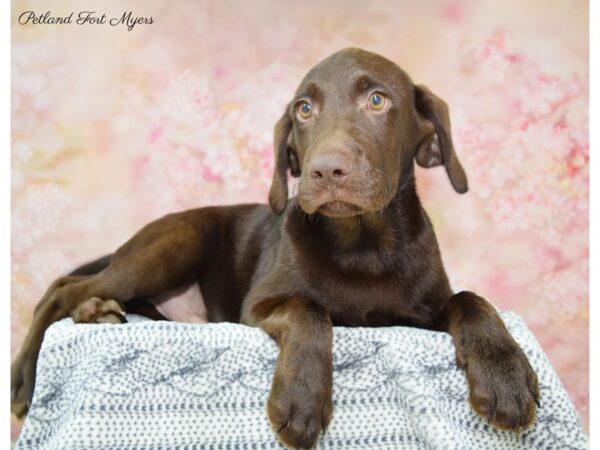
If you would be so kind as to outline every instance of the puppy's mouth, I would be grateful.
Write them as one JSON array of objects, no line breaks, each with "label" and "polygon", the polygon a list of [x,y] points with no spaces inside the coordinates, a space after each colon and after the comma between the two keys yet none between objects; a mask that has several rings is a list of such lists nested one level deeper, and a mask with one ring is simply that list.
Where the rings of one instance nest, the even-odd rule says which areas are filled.
[{"label": "puppy's mouth", "polygon": [[299,202],[302,209],[308,214],[318,213],[330,217],[349,217],[364,213],[367,209],[364,201],[353,193],[347,192],[333,192],[329,190],[325,190],[316,194],[308,195],[299,194]]},{"label": "puppy's mouth", "polygon": [[301,179],[298,188],[298,199],[299,205],[304,212],[310,215],[316,213],[331,217],[349,217],[377,211],[385,207],[390,199],[385,194],[387,190],[381,188],[386,185],[376,176],[366,176],[351,180],[341,187],[321,187],[306,177]]},{"label": "puppy's mouth", "polygon": [[360,207],[354,204],[348,202],[340,201],[332,201],[321,204],[317,210],[317,211],[322,214],[326,216],[335,217],[348,217],[363,213],[363,211]]}]

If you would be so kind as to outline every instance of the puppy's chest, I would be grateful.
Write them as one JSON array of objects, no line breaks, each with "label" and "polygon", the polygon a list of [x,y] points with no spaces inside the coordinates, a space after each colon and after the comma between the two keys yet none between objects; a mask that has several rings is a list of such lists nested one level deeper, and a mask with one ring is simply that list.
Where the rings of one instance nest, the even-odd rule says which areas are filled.
[{"label": "puppy's chest", "polygon": [[311,286],[315,300],[328,309],[334,325],[347,326],[383,326],[397,324],[404,321],[409,323],[414,313],[414,300],[409,288],[400,278],[391,276],[371,277],[359,276],[353,276],[342,277],[325,275],[312,281]]}]

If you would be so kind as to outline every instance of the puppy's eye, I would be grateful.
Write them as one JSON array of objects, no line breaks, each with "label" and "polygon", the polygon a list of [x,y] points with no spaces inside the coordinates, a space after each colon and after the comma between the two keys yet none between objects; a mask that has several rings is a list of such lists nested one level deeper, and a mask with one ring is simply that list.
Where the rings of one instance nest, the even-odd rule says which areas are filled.
[{"label": "puppy's eye", "polygon": [[370,96],[368,100],[368,105],[370,109],[375,110],[380,110],[384,108],[387,102],[387,98],[383,93],[377,92],[373,92]]},{"label": "puppy's eye", "polygon": [[300,101],[296,106],[296,112],[300,119],[305,120],[309,118],[311,116],[312,112],[312,106],[306,101]]}]

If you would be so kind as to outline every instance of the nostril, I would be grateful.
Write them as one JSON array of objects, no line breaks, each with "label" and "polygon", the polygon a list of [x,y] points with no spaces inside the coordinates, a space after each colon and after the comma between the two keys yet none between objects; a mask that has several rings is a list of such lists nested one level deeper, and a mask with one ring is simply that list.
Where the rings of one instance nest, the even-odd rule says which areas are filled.
[{"label": "nostril", "polygon": [[311,171],[311,177],[317,179],[323,178],[323,174],[319,171],[318,170],[315,170]]},{"label": "nostril", "polygon": [[341,169],[335,169],[333,172],[334,177],[342,177],[348,175]]}]

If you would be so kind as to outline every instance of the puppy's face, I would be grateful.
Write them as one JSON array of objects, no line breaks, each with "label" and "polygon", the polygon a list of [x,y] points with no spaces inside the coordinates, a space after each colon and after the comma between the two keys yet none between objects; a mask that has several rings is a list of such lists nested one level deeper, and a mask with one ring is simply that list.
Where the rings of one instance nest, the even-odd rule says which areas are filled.
[{"label": "puppy's face", "polygon": [[[336,53],[315,66],[302,81],[275,130],[276,158],[276,170],[270,194],[270,202],[275,212],[282,212],[287,198],[286,172],[289,167],[293,176],[299,176],[298,199],[300,207],[308,214],[318,213],[329,216],[343,217],[381,210],[393,199],[402,181],[413,173],[413,158],[426,167],[442,164],[454,159],[461,175],[457,171],[458,191],[466,191],[466,178],[452,150],[449,129],[444,131],[443,117],[435,117],[435,102],[440,101],[439,110],[446,106],[425,88],[414,86],[408,75],[392,62],[378,55],[358,49],[347,49]],[[450,147],[445,158],[443,144]]]}]

